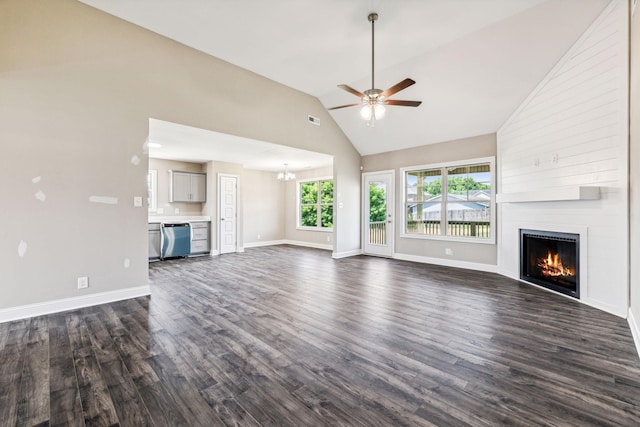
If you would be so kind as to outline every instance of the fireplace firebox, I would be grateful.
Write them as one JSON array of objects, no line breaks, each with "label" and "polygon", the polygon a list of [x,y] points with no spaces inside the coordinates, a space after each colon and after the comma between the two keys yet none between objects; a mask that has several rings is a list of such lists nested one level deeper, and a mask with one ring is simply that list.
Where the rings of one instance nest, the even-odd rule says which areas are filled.
[{"label": "fireplace firebox", "polygon": [[520,267],[520,279],[579,299],[580,292],[579,271],[579,234],[553,232],[536,230],[520,229],[520,252],[521,256]]}]

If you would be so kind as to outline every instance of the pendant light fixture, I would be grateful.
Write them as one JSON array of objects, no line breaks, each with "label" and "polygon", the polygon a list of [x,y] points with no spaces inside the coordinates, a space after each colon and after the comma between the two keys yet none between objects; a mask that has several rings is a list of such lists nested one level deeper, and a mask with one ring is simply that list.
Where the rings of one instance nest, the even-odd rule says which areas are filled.
[{"label": "pendant light fixture", "polygon": [[278,172],[277,179],[283,181],[287,181],[294,180],[295,178],[295,174],[291,172],[288,171],[288,165],[286,162],[284,165],[284,171],[279,173]]}]

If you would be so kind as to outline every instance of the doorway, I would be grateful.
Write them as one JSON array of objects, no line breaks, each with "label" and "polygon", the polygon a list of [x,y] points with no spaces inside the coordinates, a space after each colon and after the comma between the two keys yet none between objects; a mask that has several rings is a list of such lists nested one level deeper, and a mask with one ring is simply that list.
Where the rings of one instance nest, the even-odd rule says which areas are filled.
[{"label": "doorway", "polygon": [[218,195],[219,217],[219,250],[220,254],[237,252],[237,223],[238,175],[232,175],[218,174]]},{"label": "doorway", "polygon": [[364,254],[388,257],[393,257],[394,239],[394,171],[390,170],[363,174],[364,216],[363,220],[364,228],[363,232],[364,240]]}]

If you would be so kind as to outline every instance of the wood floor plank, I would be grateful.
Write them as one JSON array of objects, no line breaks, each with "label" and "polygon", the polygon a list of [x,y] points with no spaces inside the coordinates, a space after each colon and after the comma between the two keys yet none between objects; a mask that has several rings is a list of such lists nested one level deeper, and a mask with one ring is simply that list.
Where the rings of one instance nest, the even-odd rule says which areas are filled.
[{"label": "wood floor plank", "polygon": [[159,378],[162,385],[173,397],[177,402],[182,415],[189,425],[207,425],[207,423],[221,423],[215,411],[188,380],[180,371],[167,355],[162,355],[152,356],[149,360]]},{"label": "wood floor plank", "polygon": [[27,319],[14,322],[10,322],[5,330],[6,335],[4,348],[0,352],[0,421],[5,422],[9,425],[15,425],[18,420],[19,391],[26,354],[25,350],[27,346],[31,320]]},{"label": "wood floor plank", "polygon": [[50,426],[80,426],[85,425],[80,398],[80,394],[75,370],[74,361],[67,330],[66,314],[55,314],[48,316],[49,334],[49,385],[50,419]]},{"label": "wood floor plank", "polygon": [[232,396],[234,395],[219,383],[202,390],[203,397],[206,399],[209,405],[213,407],[222,423],[227,426],[234,426],[238,425],[247,426],[260,426],[261,424],[254,418],[241,406],[237,402]]},{"label": "wood floor plank", "polygon": [[32,319],[26,350],[26,355],[18,395],[18,425],[32,426],[48,423],[50,418],[49,381],[49,345],[48,322],[46,317],[37,317]]},{"label": "wood floor plank", "polygon": [[119,423],[113,400],[110,394],[95,353],[91,347],[87,348],[73,349],[74,362],[79,389],[85,424],[111,426]]}]

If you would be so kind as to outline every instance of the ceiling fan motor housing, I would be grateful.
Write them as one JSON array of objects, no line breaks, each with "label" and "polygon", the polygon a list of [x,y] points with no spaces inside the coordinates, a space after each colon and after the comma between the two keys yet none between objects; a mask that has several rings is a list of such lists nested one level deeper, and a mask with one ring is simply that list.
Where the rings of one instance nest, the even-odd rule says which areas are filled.
[{"label": "ceiling fan motor housing", "polygon": [[384,96],[382,96],[383,91],[379,89],[373,89],[365,90],[364,92],[365,96],[362,100],[364,104],[371,104],[382,103],[384,98]]}]

